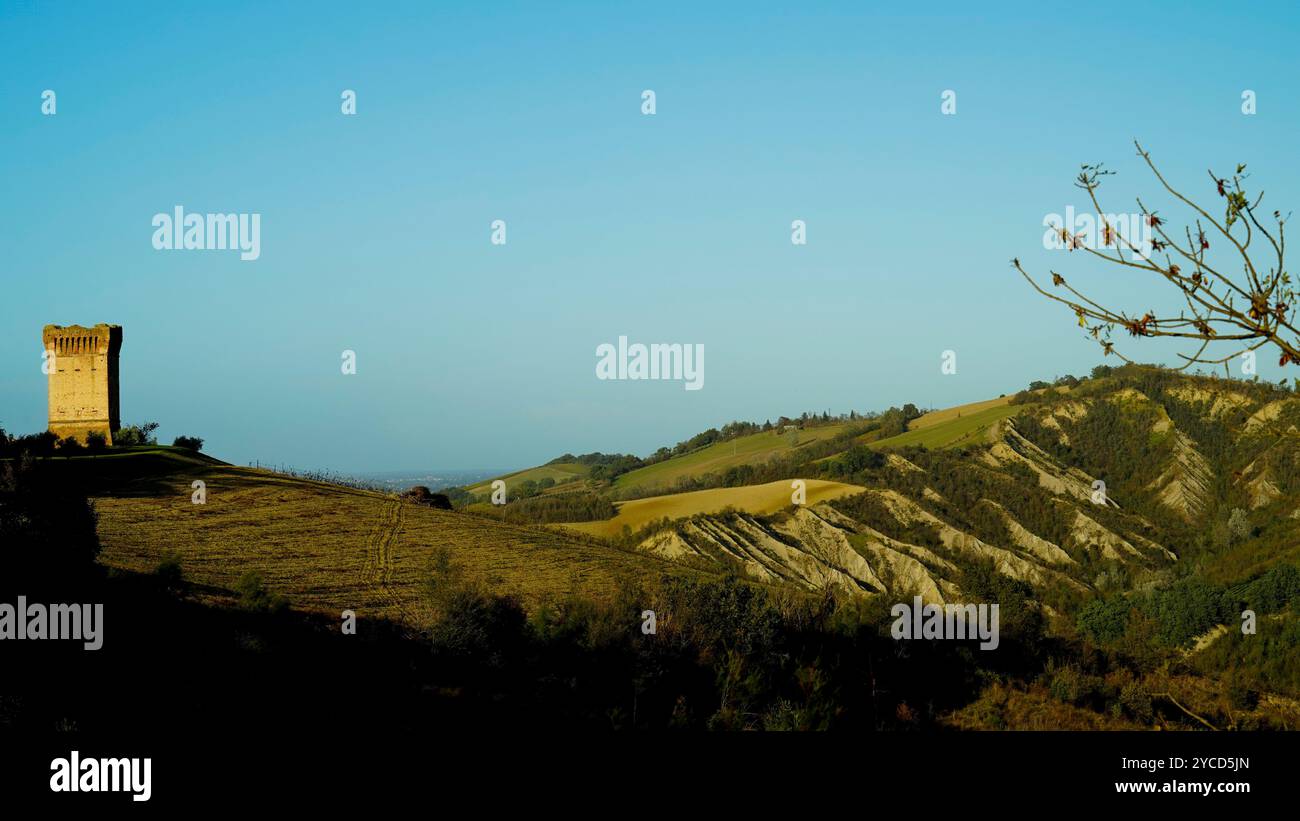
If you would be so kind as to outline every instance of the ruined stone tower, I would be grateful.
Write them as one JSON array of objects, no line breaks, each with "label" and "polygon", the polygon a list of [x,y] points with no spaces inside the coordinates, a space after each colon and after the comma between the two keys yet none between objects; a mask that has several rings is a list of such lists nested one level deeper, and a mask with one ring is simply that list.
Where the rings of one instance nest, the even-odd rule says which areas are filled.
[{"label": "ruined stone tower", "polygon": [[49,429],[60,438],[72,436],[85,443],[88,432],[100,431],[110,445],[114,434],[120,427],[119,404],[118,359],[122,341],[122,329],[119,325],[99,324],[92,327],[46,325],[43,330],[43,345],[47,352]]}]

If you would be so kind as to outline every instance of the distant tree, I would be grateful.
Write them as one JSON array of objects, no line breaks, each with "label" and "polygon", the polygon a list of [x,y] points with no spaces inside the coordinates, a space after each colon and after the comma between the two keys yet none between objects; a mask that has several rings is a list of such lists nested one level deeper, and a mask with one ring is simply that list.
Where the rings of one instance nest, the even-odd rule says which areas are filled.
[{"label": "distant tree", "polygon": [[141,425],[126,426],[118,430],[114,437],[114,445],[122,447],[156,445],[157,441],[154,433],[160,425],[156,422],[149,422]]},{"label": "distant tree", "polygon": [[64,457],[81,454],[85,449],[81,442],[73,436],[68,436],[58,441],[58,450]]},{"label": "distant tree", "polygon": [[1229,535],[1233,543],[1242,542],[1251,535],[1251,527],[1248,514],[1242,508],[1233,508],[1230,515],[1228,523],[1228,529]]},{"label": "distant tree", "polygon": [[452,501],[448,495],[443,493],[434,493],[426,486],[414,486],[402,494],[402,498],[417,504],[435,508],[449,510],[453,509]]},{"label": "distant tree", "polygon": [[181,435],[175,438],[173,442],[173,446],[192,450],[197,452],[201,450],[204,442],[203,438],[186,436]]},{"label": "distant tree", "polygon": [[87,435],[86,447],[89,452],[94,453],[99,453],[103,451],[107,448],[107,441],[105,436],[102,432],[96,431],[90,431]]}]

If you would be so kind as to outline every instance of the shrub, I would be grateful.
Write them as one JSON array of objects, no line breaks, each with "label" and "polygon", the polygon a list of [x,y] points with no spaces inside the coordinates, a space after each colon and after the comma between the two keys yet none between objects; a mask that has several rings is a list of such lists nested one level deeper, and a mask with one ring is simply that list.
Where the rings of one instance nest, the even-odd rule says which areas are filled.
[{"label": "shrub", "polygon": [[1228,523],[1228,531],[1232,542],[1235,543],[1243,541],[1251,535],[1251,527],[1248,514],[1242,508],[1233,508]]},{"label": "shrub", "polygon": [[1147,724],[1153,719],[1154,713],[1150,696],[1145,687],[1139,681],[1131,681],[1122,687],[1120,694],[1119,703],[1128,714],[1136,720]]},{"label": "shrub", "polygon": [[114,437],[115,445],[122,447],[156,445],[157,441],[154,433],[159,426],[158,422],[149,422],[141,425],[126,426],[118,430]]},{"label": "shrub", "polygon": [[171,554],[163,559],[157,566],[154,571],[155,576],[166,591],[179,594],[187,588],[187,582],[184,576],[179,554]]},{"label": "shrub", "polygon": [[98,453],[104,451],[107,447],[107,440],[104,434],[98,431],[92,431],[87,434],[86,448],[90,453]]},{"label": "shrub", "polygon": [[1067,666],[1055,670],[1052,676],[1049,688],[1053,697],[1065,703],[1084,706],[1105,694],[1103,682],[1099,677],[1084,673],[1074,666]]},{"label": "shrub", "polygon": [[250,611],[261,612],[279,613],[287,609],[289,603],[286,597],[272,593],[266,589],[261,574],[257,571],[249,571],[240,578],[235,587],[240,607]]},{"label": "shrub", "polygon": [[1107,599],[1094,599],[1086,603],[1080,610],[1077,617],[1077,623],[1080,630],[1098,644],[1105,644],[1117,641],[1123,636],[1127,627],[1131,605],[1127,599],[1120,597]]},{"label": "shrub", "polygon": [[188,449],[196,452],[201,451],[204,440],[198,437],[182,436],[175,437],[173,442],[173,446]]},{"label": "shrub", "polygon": [[415,504],[420,504],[438,509],[451,510],[452,504],[449,496],[443,493],[434,493],[426,486],[414,486],[400,495],[402,498]]}]

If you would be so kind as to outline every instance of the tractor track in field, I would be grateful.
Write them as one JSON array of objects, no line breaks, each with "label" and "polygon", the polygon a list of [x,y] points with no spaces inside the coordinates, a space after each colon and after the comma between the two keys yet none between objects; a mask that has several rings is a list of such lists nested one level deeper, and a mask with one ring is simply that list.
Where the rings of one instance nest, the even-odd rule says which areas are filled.
[{"label": "tractor track in field", "polygon": [[399,500],[392,500],[386,507],[382,519],[369,538],[366,553],[366,561],[362,571],[362,578],[365,584],[375,589],[386,604],[399,611],[408,624],[414,624],[411,612],[401,601],[391,586],[395,564],[395,551],[405,520],[405,505]]}]

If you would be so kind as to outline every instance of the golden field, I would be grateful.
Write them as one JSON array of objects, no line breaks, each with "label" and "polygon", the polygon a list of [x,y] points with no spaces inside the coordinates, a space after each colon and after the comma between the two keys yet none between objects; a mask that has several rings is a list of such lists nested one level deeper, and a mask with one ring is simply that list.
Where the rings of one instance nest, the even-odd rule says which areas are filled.
[{"label": "golden field", "polygon": [[[495,590],[517,593],[529,606],[576,591],[595,596],[613,589],[618,579],[685,571],[663,561],[544,528],[512,525],[467,514],[414,505],[383,494],[277,475],[265,471],[194,461],[165,474],[112,482],[94,493],[104,565],[134,571],[151,572],[163,558],[175,554],[200,597],[224,599],[245,572],[260,571],[269,590],[287,596],[294,606],[338,614],[341,610],[419,621],[423,612],[421,591],[434,549],[446,547],[470,576],[490,582]],[[191,503],[192,481],[206,482],[206,504]]]},{"label": "golden field", "polygon": [[[755,514],[769,514],[791,505],[792,481],[781,480],[764,484],[727,488],[721,488],[646,498],[618,503],[618,515],[608,520],[557,525],[553,527],[570,529],[597,536],[616,536],[626,526],[633,532],[654,521],[664,518],[675,519],[699,514],[719,512],[729,507]],[[806,480],[806,505],[862,492],[864,487],[823,480]]]}]

